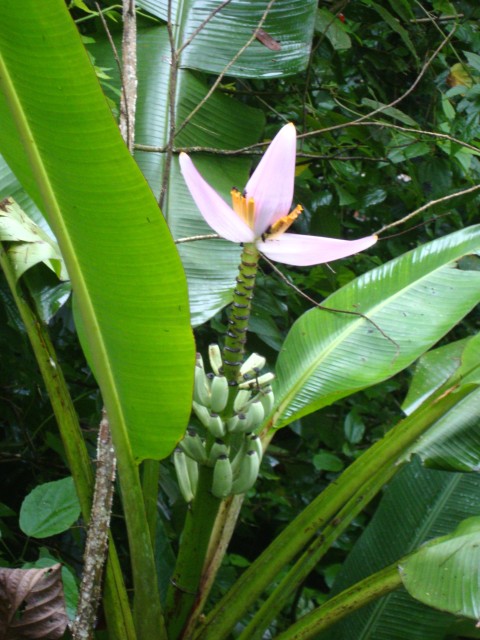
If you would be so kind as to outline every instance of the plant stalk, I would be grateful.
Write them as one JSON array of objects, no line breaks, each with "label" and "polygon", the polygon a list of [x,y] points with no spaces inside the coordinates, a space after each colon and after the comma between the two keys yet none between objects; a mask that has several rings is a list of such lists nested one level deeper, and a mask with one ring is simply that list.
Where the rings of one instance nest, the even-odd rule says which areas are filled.
[{"label": "plant stalk", "polygon": [[213,527],[221,502],[211,492],[213,468],[200,465],[198,483],[195,498],[188,508],[175,569],[167,595],[166,613],[168,636],[169,640],[178,640],[189,637],[185,635],[185,626],[189,617],[190,613],[201,593],[202,573]]},{"label": "plant stalk", "polygon": [[286,631],[275,637],[275,640],[309,640],[318,637],[318,634],[348,615],[378,598],[386,595],[399,588],[403,584],[396,563],[370,576],[334,597],[321,606],[299,620]]},{"label": "plant stalk", "polygon": [[393,465],[430,426],[435,420],[446,412],[471,391],[467,384],[453,393],[448,391],[432,402],[419,408],[410,416],[401,422],[381,440],[375,444],[345,470],[337,480],[330,485],[300,514],[286,528],[252,564],[242,575],[206,618],[204,626],[195,637],[200,640],[222,640],[227,637],[233,627],[255,603],[268,586],[290,561],[299,553],[318,531],[330,521],[374,475],[381,473],[387,465]]},{"label": "plant stalk", "polygon": [[[47,391],[58,426],[70,471],[73,477],[84,521],[89,522],[94,479],[90,461],[74,406],[55,351],[46,328],[36,311],[34,302],[24,284],[16,281],[15,271],[5,246],[0,242],[0,264],[25,327]],[[123,577],[113,539],[109,535],[109,547],[105,580],[105,595],[104,602],[110,634],[116,640],[135,640],[136,636]]]}]

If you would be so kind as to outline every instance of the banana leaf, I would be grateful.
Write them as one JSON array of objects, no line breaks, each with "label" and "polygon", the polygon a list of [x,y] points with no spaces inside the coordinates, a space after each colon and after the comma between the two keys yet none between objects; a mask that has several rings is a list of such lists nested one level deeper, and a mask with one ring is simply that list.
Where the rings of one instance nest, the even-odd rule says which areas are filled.
[{"label": "banana leaf", "polygon": [[[275,394],[277,407],[273,419],[274,426],[280,427],[348,395],[389,378],[409,365],[440,339],[480,301],[480,273],[474,269],[462,269],[459,263],[462,257],[480,251],[480,226],[476,225],[454,233],[424,245],[371,271],[347,284],[324,301],[324,306],[337,311],[314,309],[301,316],[290,330],[277,360]],[[345,314],[340,311],[359,312],[366,317]]]},{"label": "banana leaf", "polygon": [[149,188],[121,138],[80,38],[62,0],[47,0],[41,4],[30,0],[22,3],[7,1],[0,4],[0,150],[15,175],[45,215],[57,239],[71,279],[87,349],[109,414],[114,440],[127,438],[137,459],[166,457],[183,432],[190,411],[194,349],[189,323],[187,290],[183,270],[168,229]]}]

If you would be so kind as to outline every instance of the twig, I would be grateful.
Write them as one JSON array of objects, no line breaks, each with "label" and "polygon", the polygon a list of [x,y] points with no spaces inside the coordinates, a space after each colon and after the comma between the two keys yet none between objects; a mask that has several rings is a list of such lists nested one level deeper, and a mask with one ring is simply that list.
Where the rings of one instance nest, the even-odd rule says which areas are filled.
[{"label": "twig", "polygon": [[84,564],[76,616],[71,631],[73,640],[89,640],[93,637],[96,615],[101,594],[102,574],[107,553],[109,525],[110,521],[114,486],[116,460],[111,439],[110,429],[107,415],[104,408],[102,419],[100,423],[97,445],[97,467],[94,494],[84,556]]},{"label": "twig", "polygon": [[137,94],[137,68],[136,25],[135,3],[134,0],[123,0],[123,23],[122,56],[123,63],[122,68],[122,89],[120,109],[120,130],[130,152],[133,153],[135,132],[135,118]]},{"label": "twig", "polygon": [[176,91],[179,63],[179,56],[176,51],[175,40],[172,25],[172,0],[168,0],[167,17],[167,31],[170,49],[170,69],[169,80],[168,103],[169,120],[168,133],[168,139],[166,147],[166,154],[158,203],[160,208],[163,209],[168,186],[173,152],[173,147],[175,135],[176,103],[175,105],[176,95]]},{"label": "twig", "polygon": [[455,32],[455,29],[451,29],[453,30],[445,37],[437,48],[424,64],[417,77],[407,90],[397,98],[385,105],[380,106],[369,113],[350,122],[334,125],[318,130],[316,130],[299,135],[298,138],[302,139],[323,133],[343,128],[347,126],[354,126],[359,124],[379,113],[389,109],[397,105],[413,92],[420,82],[433,61],[452,37]]},{"label": "twig", "polygon": [[432,16],[424,18],[410,19],[411,24],[412,23],[438,22],[443,22],[455,20],[465,17],[463,13],[460,13],[455,15],[436,16]]},{"label": "twig", "polygon": [[214,8],[204,21],[199,25],[185,42],[181,46],[177,51],[177,57],[181,53],[205,27],[212,19],[213,17],[229,4],[232,0],[224,0],[224,2]]},{"label": "twig", "polygon": [[286,277],[275,264],[268,259],[264,254],[261,254],[263,259],[267,262],[274,272],[290,287],[316,307],[322,310],[330,312],[357,316],[365,320],[374,326],[375,329],[386,339],[394,345],[396,350],[395,357],[399,354],[400,348],[399,344],[392,338],[373,320],[361,312],[327,307],[321,304],[306,294]]},{"label": "twig", "polygon": [[275,0],[270,0],[256,27],[253,34],[245,44],[245,45],[241,47],[224,68],[219,75],[205,96],[184,120],[182,124],[177,128],[176,135],[177,135],[181,132],[194,116],[199,111],[216,89],[229,69],[252,43],[256,38],[256,31],[262,27]]},{"label": "twig", "polygon": [[175,240],[175,244],[178,244],[190,242],[202,240],[213,239],[222,239],[220,238],[222,237],[217,234],[207,234],[203,235],[198,235],[187,237],[182,238]]},{"label": "twig", "polygon": [[480,184],[463,190],[431,201],[422,206],[401,219],[394,222],[383,227],[375,233],[378,235],[391,228],[397,226],[406,222],[415,216],[431,207],[436,205],[450,200],[476,191],[480,189]]}]

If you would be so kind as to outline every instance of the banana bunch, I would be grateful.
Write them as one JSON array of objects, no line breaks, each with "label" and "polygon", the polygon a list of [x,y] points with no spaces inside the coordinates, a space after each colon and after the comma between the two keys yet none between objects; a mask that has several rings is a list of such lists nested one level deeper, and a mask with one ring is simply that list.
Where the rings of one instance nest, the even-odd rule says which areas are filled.
[{"label": "banana bunch", "polygon": [[[273,373],[259,374],[266,362],[265,358],[254,353],[241,366],[237,382],[230,385],[222,372],[222,355],[218,345],[209,345],[209,357],[212,373],[206,373],[202,356],[198,353],[195,368],[193,410],[206,432],[206,440],[190,427],[174,453],[174,464],[181,492],[186,502],[191,502],[195,494],[198,475],[198,465],[213,467],[212,493],[215,497],[223,499],[231,495],[245,493],[253,486],[258,475],[263,453],[261,441],[255,432],[273,409],[274,399],[271,383],[274,377]],[[232,403],[232,387],[235,391]]]}]

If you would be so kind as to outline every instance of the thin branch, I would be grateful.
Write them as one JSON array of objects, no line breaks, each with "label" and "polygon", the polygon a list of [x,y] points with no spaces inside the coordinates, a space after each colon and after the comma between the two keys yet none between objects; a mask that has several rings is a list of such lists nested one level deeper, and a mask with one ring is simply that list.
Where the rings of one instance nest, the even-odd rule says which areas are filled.
[{"label": "thin branch", "polygon": [[205,27],[213,18],[213,17],[229,4],[233,0],[224,0],[218,7],[214,8],[204,21],[199,25],[185,42],[181,46],[177,51],[177,57],[182,52]]},{"label": "thin branch", "polygon": [[105,408],[100,424],[97,445],[97,467],[94,494],[84,556],[84,564],[76,616],[71,631],[73,640],[90,640],[93,636],[98,606],[101,594],[102,577],[108,546],[108,537],[114,488],[116,460],[113,449],[109,424]]},{"label": "thin branch", "polygon": [[424,18],[410,19],[410,23],[415,23],[438,22],[445,22],[457,20],[464,17],[464,13],[460,13],[455,15],[436,16],[432,16]]},{"label": "thin branch", "polygon": [[299,140],[327,132],[335,130],[341,129],[347,126],[354,126],[359,124],[379,113],[387,110],[397,105],[413,92],[423,78],[433,61],[439,54],[455,33],[455,29],[451,29],[453,30],[445,37],[437,48],[424,64],[415,80],[406,91],[397,98],[385,105],[379,107],[367,114],[347,123],[339,124],[298,135]]},{"label": "thin branch", "polygon": [[182,238],[175,240],[175,244],[179,244],[184,243],[210,239],[222,239],[220,238],[222,237],[217,234],[207,234],[203,235],[198,235],[187,237]]},{"label": "thin branch", "polygon": [[123,26],[122,49],[122,90],[120,108],[120,130],[130,152],[133,153],[135,132],[135,118],[137,94],[137,70],[136,23],[135,4],[134,0],[123,0]]},{"label": "thin branch", "polygon": [[171,55],[170,64],[168,103],[169,116],[168,139],[166,147],[166,154],[163,172],[161,188],[158,202],[160,209],[163,209],[168,186],[168,181],[170,174],[175,134],[175,126],[176,110],[175,106],[177,81],[179,65],[179,57],[176,50],[175,41],[172,25],[172,0],[168,0],[167,25],[167,31]]},{"label": "thin branch", "polygon": [[399,354],[400,348],[399,344],[392,338],[373,320],[361,312],[348,310],[338,309],[324,306],[306,294],[286,277],[275,264],[268,259],[264,254],[261,254],[263,259],[267,262],[272,269],[281,279],[286,284],[316,307],[322,310],[330,312],[357,316],[369,322],[383,337],[394,345],[396,350],[395,357]]},{"label": "thin branch", "polygon": [[383,227],[375,233],[378,235],[391,228],[397,226],[406,222],[415,216],[424,211],[436,205],[453,199],[479,190],[480,188],[480,184],[452,194],[431,201],[422,206],[401,219],[394,222]]},{"label": "thin branch", "polygon": [[270,0],[252,35],[243,47],[241,47],[224,68],[219,75],[205,96],[184,120],[182,124],[178,128],[176,132],[177,136],[181,132],[199,110],[200,110],[216,89],[230,68],[244,52],[256,39],[256,31],[262,27],[275,0]]}]

